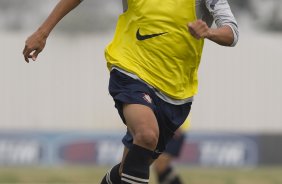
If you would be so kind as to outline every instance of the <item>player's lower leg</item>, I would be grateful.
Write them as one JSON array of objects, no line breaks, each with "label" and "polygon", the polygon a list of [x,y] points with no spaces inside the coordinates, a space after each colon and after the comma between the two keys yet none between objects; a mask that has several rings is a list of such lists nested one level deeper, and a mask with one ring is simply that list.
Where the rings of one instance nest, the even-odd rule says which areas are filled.
[{"label": "player's lower leg", "polygon": [[172,167],[169,167],[166,169],[161,173],[157,173],[158,181],[159,184],[182,184],[182,183],[179,176],[177,174]]},{"label": "player's lower leg", "polygon": [[149,172],[150,162],[152,158],[153,151],[147,149],[137,145],[133,145],[131,149],[129,151],[124,161],[121,177],[121,183],[124,184],[133,184],[131,183],[140,184],[138,183],[143,184],[149,183]]},{"label": "player's lower leg", "polygon": [[107,172],[103,179],[102,178],[101,184],[121,184],[121,177],[119,172],[120,164],[118,164],[115,166]]}]

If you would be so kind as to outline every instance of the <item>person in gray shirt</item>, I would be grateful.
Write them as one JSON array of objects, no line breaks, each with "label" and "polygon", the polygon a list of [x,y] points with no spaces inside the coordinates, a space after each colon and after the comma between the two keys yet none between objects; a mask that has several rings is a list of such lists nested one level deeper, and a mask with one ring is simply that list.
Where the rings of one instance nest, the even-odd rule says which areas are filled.
[{"label": "person in gray shirt", "polygon": [[[196,0],[196,10],[197,18],[203,20],[210,28],[214,22],[217,27],[221,27],[227,25],[231,27],[234,37],[233,43],[229,46],[234,46],[237,44],[239,36],[238,26],[235,17],[234,17],[227,0]],[[162,155],[155,160],[153,169],[156,174],[156,181],[160,184],[183,184],[183,181],[179,175],[175,170],[172,163],[173,159],[176,159],[180,154],[181,149],[184,144],[184,139],[185,133],[179,129],[174,137],[168,143],[166,149]],[[180,103],[181,105],[181,101],[173,100],[159,92],[156,92],[158,96],[169,103],[177,104]],[[123,11],[126,12],[127,8],[127,0],[123,0]],[[127,74],[136,79],[137,79],[137,76],[132,76],[132,74]]]},{"label": "person in gray shirt", "polygon": [[[197,70],[200,63],[204,39],[208,39],[220,45],[227,46],[234,46],[238,40],[238,28],[234,17],[226,0],[128,0],[129,4],[127,11],[127,1],[123,1],[124,10],[128,12],[119,17],[115,37],[105,52],[110,72],[109,91],[115,101],[116,107],[124,123],[127,127],[127,132],[123,139],[124,146],[124,153],[121,162],[112,168],[104,177],[101,184],[144,184],[149,183],[150,175],[150,166],[164,150],[168,142],[176,131],[183,123],[189,114],[191,107],[193,95],[197,93]],[[26,40],[23,52],[26,63],[31,59],[35,61],[39,53],[44,49],[48,36],[60,20],[73,9],[80,4],[81,0],[60,0],[52,12],[39,28]],[[170,34],[166,31],[153,34],[140,34],[139,29],[135,28],[142,23],[144,27],[154,25],[155,28],[165,26],[170,30],[174,30],[175,34]],[[214,20],[217,28],[209,28]],[[176,41],[179,46],[174,46]]]}]

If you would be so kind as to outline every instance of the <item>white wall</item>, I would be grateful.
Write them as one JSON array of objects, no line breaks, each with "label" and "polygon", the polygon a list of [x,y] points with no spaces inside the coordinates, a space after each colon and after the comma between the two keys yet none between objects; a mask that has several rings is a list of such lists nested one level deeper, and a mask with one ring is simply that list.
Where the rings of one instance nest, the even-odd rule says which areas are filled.
[{"label": "white wall", "polygon": [[268,131],[275,132],[282,132],[282,75],[281,70],[282,66],[281,49],[282,33],[260,33],[241,29],[241,38],[236,48],[229,48],[219,47],[207,41],[202,60],[201,68],[199,72],[200,78],[200,90],[193,107],[193,128],[196,130],[220,130],[256,132],[264,132]]},{"label": "white wall", "polygon": [[73,37],[56,34],[51,36],[43,53],[39,57],[37,62],[25,63],[22,54],[25,38],[28,34],[15,34],[1,33],[0,39],[2,43],[0,47],[2,57],[0,71],[0,125],[1,129],[56,129],[82,129],[86,130],[91,129],[121,127],[120,123],[117,123],[117,115],[113,106],[113,103],[107,91],[108,77],[108,72],[106,68],[103,53],[104,48],[110,37],[102,35],[88,35],[81,37]]}]

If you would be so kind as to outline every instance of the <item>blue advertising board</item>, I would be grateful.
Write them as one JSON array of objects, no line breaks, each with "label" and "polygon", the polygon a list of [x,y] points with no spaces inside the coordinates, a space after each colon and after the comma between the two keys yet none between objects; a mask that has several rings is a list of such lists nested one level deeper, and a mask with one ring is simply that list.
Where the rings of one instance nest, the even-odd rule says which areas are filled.
[{"label": "blue advertising board", "polygon": [[[80,164],[111,165],[119,162],[122,156],[123,148],[121,141],[122,134],[116,133],[109,136],[106,134],[84,133],[86,132],[77,133],[67,132],[45,133],[32,133],[0,133],[0,165],[49,165],[72,164]],[[189,133],[188,139],[186,139],[179,158],[174,162],[191,166],[209,166],[232,167],[255,166],[259,163],[259,153],[257,136],[237,134],[225,134]]]}]

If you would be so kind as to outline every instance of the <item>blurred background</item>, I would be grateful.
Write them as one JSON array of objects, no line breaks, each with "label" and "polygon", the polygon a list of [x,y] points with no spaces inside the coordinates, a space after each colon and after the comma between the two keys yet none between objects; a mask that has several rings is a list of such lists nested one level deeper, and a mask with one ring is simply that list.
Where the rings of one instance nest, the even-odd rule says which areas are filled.
[{"label": "blurred background", "polygon": [[[25,63],[22,52],[26,38],[40,25],[59,0],[40,1],[36,0],[0,0],[0,51],[1,55],[0,80],[0,167],[5,170],[0,170],[0,182],[35,181],[34,177],[29,178],[16,176],[11,173],[25,173],[26,168],[77,166],[97,166],[106,168],[119,161],[123,149],[120,140],[126,130],[119,117],[107,89],[109,75],[104,57],[104,48],[113,37],[116,21],[122,10],[120,1],[112,0],[102,1],[86,0],[59,23],[50,36],[44,51],[35,62]],[[282,0],[228,0],[239,25],[240,37],[238,45],[234,48],[221,47],[207,40],[199,73],[199,93],[195,98],[192,109],[192,123],[181,156],[174,162],[182,167],[221,168],[232,168],[238,169],[282,166],[282,72],[281,52],[282,30]],[[282,178],[273,178],[261,183],[282,184]],[[57,176],[49,181],[60,182]],[[227,184],[231,176],[227,176]]]}]

